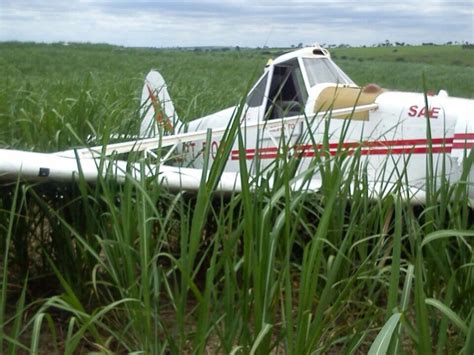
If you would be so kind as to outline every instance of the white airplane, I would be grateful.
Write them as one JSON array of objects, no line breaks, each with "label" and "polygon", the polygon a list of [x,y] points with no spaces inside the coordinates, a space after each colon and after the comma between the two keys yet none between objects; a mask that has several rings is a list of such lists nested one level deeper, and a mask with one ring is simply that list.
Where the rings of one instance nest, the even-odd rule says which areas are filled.
[{"label": "white airplane", "polygon": [[[154,176],[166,187],[176,190],[198,190],[202,180],[208,177],[210,165],[217,159],[226,159],[215,191],[232,192],[241,190],[240,169],[243,160],[251,177],[263,176],[283,154],[288,159],[298,159],[298,169],[292,182],[294,189],[305,184],[306,189],[313,191],[321,188],[321,174],[313,160],[328,161],[344,153],[348,160],[356,156],[363,160],[363,168],[370,188],[376,196],[386,194],[395,186],[403,186],[408,200],[422,204],[426,198],[426,176],[430,170],[438,182],[445,176],[452,184],[459,182],[468,189],[469,199],[474,202],[474,168],[472,164],[474,140],[474,100],[449,97],[446,91],[441,91],[436,95],[387,91],[373,84],[360,88],[331,59],[327,50],[315,45],[282,55],[267,64],[262,75],[241,104],[184,124],[179,120],[162,76],[153,70],[146,77],[142,95],[142,119],[139,136],[131,141],[89,148],[75,149],[50,154],[4,149],[0,149],[0,178],[4,180],[22,179],[29,181],[73,181],[80,175],[89,182],[95,182],[100,175],[107,176],[121,182],[127,177]],[[156,160],[154,164],[118,159],[123,153],[140,152],[144,156]],[[240,144],[235,134],[230,134],[236,127],[241,131]],[[258,188],[260,178],[253,180],[253,188]]]}]

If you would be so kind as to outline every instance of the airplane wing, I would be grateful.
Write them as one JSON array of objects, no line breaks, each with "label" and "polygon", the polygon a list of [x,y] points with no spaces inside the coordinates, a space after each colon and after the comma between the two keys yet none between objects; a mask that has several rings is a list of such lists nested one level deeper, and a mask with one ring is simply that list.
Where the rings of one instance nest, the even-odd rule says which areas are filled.
[{"label": "airplane wing", "polygon": [[[42,181],[71,182],[77,180],[81,177],[86,181],[92,183],[97,182],[99,176],[109,177],[120,183],[124,182],[127,176],[137,179],[144,177],[156,177],[162,185],[172,190],[183,190],[194,191],[198,190],[202,179],[203,170],[194,168],[184,168],[165,165],[146,165],[139,163],[132,163],[121,160],[103,160],[87,157],[66,157],[55,154],[38,153],[13,150],[0,149],[0,179],[14,181],[18,178],[33,182]],[[217,187],[218,192],[232,192],[241,190],[240,177],[237,172],[224,172]]]},{"label": "airplane wing", "polygon": [[[174,167],[163,163],[171,155],[176,147],[183,143],[194,141],[205,141],[209,133],[209,129],[199,131],[159,137],[133,140],[126,142],[88,148],[74,149],[53,153],[41,153],[4,149],[0,149],[0,180],[15,180],[19,177],[27,181],[54,181],[71,182],[78,179],[80,175],[88,182],[96,182],[99,176],[107,176],[120,183],[126,179],[127,175],[139,179],[142,175],[149,176],[156,176],[162,185],[174,190],[185,190],[194,191],[199,188],[203,174],[208,174],[201,169]],[[144,167],[141,163],[107,158],[112,155],[136,152],[151,151],[163,147],[172,147],[160,163]],[[225,171],[221,177],[216,191],[227,192],[237,192],[241,189],[239,173]],[[284,124],[305,120],[303,116],[296,116],[286,118],[254,123],[245,128],[270,129],[280,127]],[[354,108],[340,109],[331,111],[330,116],[344,116],[351,113],[376,109],[377,104],[359,106]],[[222,127],[210,130],[213,138],[223,137],[228,128]],[[319,180],[315,179],[306,187],[310,190],[317,190],[321,185]],[[318,119],[326,116],[329,112],[320,112],[313,118]]]}]

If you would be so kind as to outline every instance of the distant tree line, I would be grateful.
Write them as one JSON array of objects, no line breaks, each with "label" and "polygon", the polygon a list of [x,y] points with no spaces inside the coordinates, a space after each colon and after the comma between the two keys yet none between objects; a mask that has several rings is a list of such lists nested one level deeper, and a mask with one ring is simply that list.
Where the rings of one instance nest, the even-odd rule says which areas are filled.
[{"label": "distant tree line", "polygon": [[[400,42],[396,41],[391,43],[388,39],[383,42],[373,44],[368,46],[366,45],[362,45],[361,48],[372,47],[401,47],[410,46],[413,45],[405,42]],[[453,45],[462,45],[462,48],[469,49],[473,48],[474,44],[467,42],[451,41],[441,44],[437,44],[433,42],[424,42],[420,45],[424,46]],[[352,46],[348,44],[327,44],[325,43],[321,46],[329,49],[334,48],[351,48]],[[291,44],[291,48],[302,48],[301,42],[298,46],[292,45]]]}]

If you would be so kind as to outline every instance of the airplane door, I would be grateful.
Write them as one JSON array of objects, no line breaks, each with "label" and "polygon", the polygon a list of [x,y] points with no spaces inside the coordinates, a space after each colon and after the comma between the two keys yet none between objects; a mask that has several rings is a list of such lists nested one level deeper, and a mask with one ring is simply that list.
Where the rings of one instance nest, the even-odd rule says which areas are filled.
[{"label": "airplane door", "polygon": [[290,60],[270,67],[269,76],[264,103],[264,111],[260,111],[260,120],[265,123],[262,129],[258,133],[258,146],[255,151],[255,163],[254,169],[264,169],[271,165],[280,154],[293,154],[292,149],[298,142],[302,133],[303,127],[303,112],[308,96],[301,69],[299,63],[295,58]]}]

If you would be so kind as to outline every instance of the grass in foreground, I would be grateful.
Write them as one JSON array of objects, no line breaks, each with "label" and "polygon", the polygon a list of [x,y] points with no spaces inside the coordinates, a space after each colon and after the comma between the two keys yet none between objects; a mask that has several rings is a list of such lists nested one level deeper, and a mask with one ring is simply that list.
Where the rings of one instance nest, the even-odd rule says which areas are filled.
[{"label": "grass in foreground", "polygon": [[[263,173],[273,178],[273,184],[253,192],[242,160],[243,192],[226,198],[212,193],[213,180],[203,182],[197,196],[171,195],[159,186],[156,179],[128,180],[121,187],[102,178],[95,187],[81,182],[75,187],[61,189],[45,185],[17,187],[3,200],[5,205],[0,216],[7,231],[7,243],[4,248],[4,272],[18,267],[13,261],[26,263],[23,276],[34,264],[37,275],[57,282],[44,297],[35,301],[34,312],[22,322],[26,307],[22,278],[8,277],[9,283],[3,282],[3,294],[20,294],[18,303],[12,310],[2,307],[6,329],[3,346],[4,350],[20,348],[33,352],[42,347],[42,333],[51,334],[48,342],[66,353],[81,351],[166,353],[182,351],[266,354],[270,352],[303,353],[336,351],[345,353],[373,351],[379,353],[416,349],[419,353],[471,351],[469,347],[473,324],[472,273],[472,214],[467,205],[465,191],[442,186],[433,192],[433,198],[444,188],[456,198],[446,203],[429,202],[422,210],[403,202],[401,193],[395,190],[386,198],[374,201],[364,180],[364,168],[357,156],[349,159],[342,153],[330,163],[318,156],[308,170],[298,173],[298,160],[281,159]],[[306,193],[305,188],[293,191],[289,188],[294,180],[311,176],[320,173],[325,183],[320,194]],[[212,165],[211,176],[218,178],[223,156]],[[23,339],[26,334],[32,339],[28,344]]]}]

